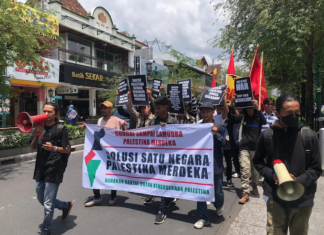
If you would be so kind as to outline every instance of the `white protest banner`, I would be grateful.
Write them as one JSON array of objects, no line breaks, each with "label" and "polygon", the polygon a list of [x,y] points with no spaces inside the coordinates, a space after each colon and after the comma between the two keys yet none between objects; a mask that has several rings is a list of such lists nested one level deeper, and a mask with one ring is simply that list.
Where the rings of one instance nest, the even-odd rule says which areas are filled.
[{"label": "white protest banner", "polygon": [[211,130],[211,124],[195,124],[167,125],[163,127],[159,125],[125,131],[93,125],[86,124],[86,133],[83,163],[83,187],[87,188],[119,190],[123,191],[167,197],[186,199],[196,201],[214,201],[213,170],[213,136]]}]

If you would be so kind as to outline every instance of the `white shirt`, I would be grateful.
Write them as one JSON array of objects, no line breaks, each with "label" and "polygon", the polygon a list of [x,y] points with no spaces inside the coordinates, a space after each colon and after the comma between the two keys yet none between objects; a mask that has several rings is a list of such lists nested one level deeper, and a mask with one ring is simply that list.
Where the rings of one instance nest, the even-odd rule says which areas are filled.
[{"label": "white shirt", "polygon": [[[224,124],[225,120],[226,122],[226,118],[224,119],[222,118],[222,114],[218,115],[214,115],[213,117],[214,121],[214,126],[218,126]],[[198,123],[202,123],[203,121],[203,119],[202,119],[197,122]]]},{"label": "white shirt", "polygon": [[263,131],[269,128],[272,123],[276,120],[279,119],[274,115],[276,114],[272,113],[269,115],[265,112],[263,112],[263,114],[267,122],[268,123],[262,126],[262,131]]}]

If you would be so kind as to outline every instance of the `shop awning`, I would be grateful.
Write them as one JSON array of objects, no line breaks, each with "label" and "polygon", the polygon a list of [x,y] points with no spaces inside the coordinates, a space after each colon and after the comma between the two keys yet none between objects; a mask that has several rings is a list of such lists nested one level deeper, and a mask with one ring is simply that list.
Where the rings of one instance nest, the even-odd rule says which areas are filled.
[{"label": "shop awning", "polygon": [[16,79],[12,78],[11,80],[11,84],[14,85],[25,85],[41,87],[42,86],[50,87],[54,87],[54,88],[58,87],[59,84],[55,83],[49,83],[38,81],[32,81],[28,80]]}]

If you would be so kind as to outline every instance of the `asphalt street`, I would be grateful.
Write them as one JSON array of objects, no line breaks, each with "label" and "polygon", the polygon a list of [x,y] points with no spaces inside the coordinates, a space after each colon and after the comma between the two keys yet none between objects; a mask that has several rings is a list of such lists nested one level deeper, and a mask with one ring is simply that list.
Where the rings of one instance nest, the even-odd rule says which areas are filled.
[{"label": "asphalt street", "polygon": [[[211,219],[211,227],[206,227],[201,230],[194,229],[193,225],[197,220],[196,202],[184,200],[180,200],[168,209],[166,221],[160,225],[154,225],[155,216],[158,212],[159,198],[150,206],[144,206],[140,195],[118,191],[118,202],[116,206],[108,206],[108,202],[110,195],[110,190],[102,191],[103,201],[101,205],[89,208],[84,208],[84,203],[87,198],[92,195],[92,190],[86,189],[82,187],[82,159],[83,151],[71,154],[63,182],[60,186],[57,198],[64,201],[76,199],[69,220],[61,224],[61,211],[55,209],[52,234],[55,235],[70,235],[74,234],[79,235],[94,235],[98,234],[121,235],[156,235],[177,234],[192,235],[196,234],[205,235],[220,235],[225,234],[242,207],[238,203],[238,196],[240,183],[238,179],[233,180],[236,188],[227,188],[224,181],[225,201],[225,206],[224,217],[216,217],[214,206],[209,206],[209,211]],[[0,166],[0,235],[29,235],[38,234],[43,218],[43,208],[38,202],[36,198],[35,187],[35,182],[32,178],[35,161],[22,163],[18,165]]]}]

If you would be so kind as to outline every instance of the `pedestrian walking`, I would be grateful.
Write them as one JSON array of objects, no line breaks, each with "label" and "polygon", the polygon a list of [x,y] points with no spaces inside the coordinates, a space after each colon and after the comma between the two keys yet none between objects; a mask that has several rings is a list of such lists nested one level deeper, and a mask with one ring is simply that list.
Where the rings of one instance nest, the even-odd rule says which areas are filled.
[{"label": "pedestrian walking", "polygon": [[[223,155],[222,148],[227,146],[226,136],[228,136],[227,130],[224,124],[220,124],[217,128],[214,124],[211,128],[212,133],[213,131],[214,137],[214,188],[215,200],[214,205],[216,208],[216,216],[223,216],[224,204],[224,195],[222,187],[224,166],[223,165]],[[199,219],[194,225],[195,228],[200,229],[206,226],[210,225],[210,218],[208,213],[207,206],[206,202],[197,202],[197,211]],[[213,115],[215,107],[212,103],[208,102],[201,104],[199,108],[201,112],[202,120],[199,121],[199,123],[214,123]]]},{"label": "pedestrian walking", "polygon": [[[178,121],[174,118],[168,113],[169,100],[164,96],[160,96],[154,100],[155,117],[151,120],[149,125],[151,126],[158,125],[164,126],[168,124],[178,124]],[[166,215],[166,211],[169,206],[177,200],[174,198],[161,197],[161,202],[160,202],[158,214],[156,215],[155,224],[162,224],[165,220],[167,216]],[[154,198],[154,196],[150,196],[153,197],[150,201],[154,200]],[[147,198],[146,201],[151,199]]]},{"label": "pedestrian walking", "polygon": [[236,123],[240,123],[239,143],[240,155],[241,177],[243,195],[239,202],[241,204],[247,203],[250,199],[249,195],[250,195],[249,182],[250,172],[252,175],[252,188],[253,186],[252,194],[255,196],[260,196],[257,187],[259,180],[259,175],[254,166],[252,161],[255,155],[256,145],[261,132],[262,125],[266,125],[266,121],[262,112],[258,110],[258,103],[256,100],[252,100],[248,108],[243,108],[243,113],[238,115],[230,113],[228,114],[229,119]]},{"label": "pedestrian walking", "polygon": [[37,126],[30,138],[31,146],[32,149],[37,149],[37,153],[33,179],[36,180],[36,192],[39,203],[44,206],[44,218],[41,227],[41,235],[51,235],[53,217],[54,213],[54,207],[62,211],[62,222],[65,222],[69,217],[74,201],[65,202],[56,199],[59,187],[63,180],[63,176],[68,163],[68,159],[71,149],[67,131],[64,125],[58,123],[58,116],[59,112],[58,107],[55,103],[47,102],[43,108],[43,114],[47,114],[48,118],[44,126]]},{"label": "pedestrian walking", "polygon": [[272,123],[276,120],[277,120],[277,118],[274,112],[275,102],[276,101],[272,98],[268,97],[269,98],[264,99],[263,104],[265,111],[264,110],[263,114],[267,122],[267,124],[262,126],[262,131],[263,131],[269,128]]},{"label": "pedestrian walking", "polygon": [[[99,126],[113,128],[119,130],[127,130],[127,122],[112,115],[113,104],[109,101],[105,101],[105,102],[99,104],[99,108],[101,109],[101,113],[102,117],[99,119],[97,125]],[[91,207],[95,205],[101,204],[102,200],[101,194],[99,189],[93,189],[94,197],[89,198],[85,203],[85,207]],[[108,203],[109,206],[114,206],[117,202],[117,191],[115,190],[111,190],[111,194],[110,199]],[[85,128],[85,125],[80,126]]]},{"label": "pedestrian walking", "polygon": [[73,105],[71,104],[69,107],[69,108],[66,114],[67,122],[70,125],[76,126],[77,125],[76,122],[77,118],[83,119],[81,118],[84,118],[78,115],[76,110],[75,110]]},{"label": "pedestrian walking", "polygon": [[[258,142],[255,156],[253,160],[255,167],[264,178],[263,187],[264,192],[267,202],[267,224],[266,226],[268,235],[287,235],[288,229],[291,235],[304,235],[308,234],[309,220],[314,203],[314,198],[316,191],[316,182],[322,172],[318,138],[316,132],[305,127],[303,123],[299,121],[300,113],[300,104],[297,98],[291,95],[281,95],[276,102],[276,109],[275,113],[279,120],[275,120],[269,129],[265,130],[261,135]],[[292,178],[304,186],[305,190],[304,194],[300,199],[293,201],[285,201],[279,198],[276,193],[278,186],[278,178],[273,167],[273,161],[278,159],[281,160],[285,165]]]}]

